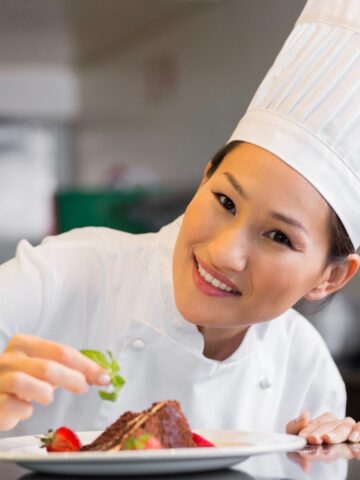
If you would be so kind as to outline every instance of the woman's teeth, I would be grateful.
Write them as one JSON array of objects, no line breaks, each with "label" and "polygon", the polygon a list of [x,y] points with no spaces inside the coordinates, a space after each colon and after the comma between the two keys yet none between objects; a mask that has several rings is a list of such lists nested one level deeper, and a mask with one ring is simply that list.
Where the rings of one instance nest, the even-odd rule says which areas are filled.
[{"label": "woman's teeth", "polygon": [[208,273],[203,267],[198,264],[197,263],[198,270],[201,277],[208,283],[221,290],[229,292],[233,292],[235,291],[225,284],[221,282]]}]

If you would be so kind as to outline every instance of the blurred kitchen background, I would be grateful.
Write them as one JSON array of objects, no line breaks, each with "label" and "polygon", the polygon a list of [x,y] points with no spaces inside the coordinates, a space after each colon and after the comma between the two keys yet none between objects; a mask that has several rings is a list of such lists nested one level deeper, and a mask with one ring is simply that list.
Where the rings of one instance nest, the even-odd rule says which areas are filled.
[{"label": "blurred kitchen background", "polygon": [[[104,225],[136,232],[155,230],[181,213],[194,191],[207,161],[226,142],[261,80],[274,59],[304,5],[306,0],[0,0],[0,261],[4,262],[14,255],[17,242],[24,237],[36,245],[44,236],[84,225]],[[305,303],[299,305],[323,335],[346,380],[349,396],[349,413],[360,418],[360,282],[359,277],[342,293],[338,294],[328,307],[317,313]]]}]

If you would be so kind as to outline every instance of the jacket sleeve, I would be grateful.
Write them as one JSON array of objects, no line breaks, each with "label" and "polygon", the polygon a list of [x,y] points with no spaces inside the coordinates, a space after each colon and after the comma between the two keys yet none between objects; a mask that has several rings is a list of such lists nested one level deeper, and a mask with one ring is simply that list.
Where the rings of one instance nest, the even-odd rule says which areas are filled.
[{"label": "jacket sleeve", "polygon": [[281,329],[282,341],[277,345],[277,349],[283,348],[284,352],[280,357],[287,366],[282,369],[285,373],[281,383],[281,397],[278,412],[280,422],[278,426],[279,431],[284,431],[287,423],[297,417],[307,409],[310,413],[311,418],[317,417],[326,412],[331,412],[340,418],[344,418],[346,409],[346,391],[344,382],[334,361],[323,339],[315,328],[306,319],[296,312],[292,311],[290,321],[279,325]]},{"label": "jacket sleeve", "polygon": [[313,369],[309,373],[308,389],[304,398],[304,409],[309,410],[312,417],[316,417],[326,412],[331,412],[340,418],[344,418],[346,414],[346,390],[344,382],[335,364],[329,354],[323,356],[319,354],[319,358],[314,364]]},{"label": "jacket sleeve", "polygon": [[45,313],[48,302],[50,283],[50,270],[44,254],[44,248],[36,247],[32,247],[27,241],[22,240],[17,247],[16,256],[12,259],[0,266],[0,352],[4,349],[9,339],[17,333],[34,333],[41,318]]},{"label": "jacket sleeve", "polygon": [[15,258],[0,266],[0,351],[2,351],[12,336],[18,333],[31,334],[81,349],[86,339],[100,342],[101,335],[106,336],[104,321],[105,315],[112,307],[110,294],[113,282],[112,267],[115,259],[122,250],[118,246],[117,240],[118,236],[110,235],[106,229],[100,234],[97,229],[85,228],[70,231],[60,235],[46,238],[39,246],[33,247],[26,241],[20,241]]}]

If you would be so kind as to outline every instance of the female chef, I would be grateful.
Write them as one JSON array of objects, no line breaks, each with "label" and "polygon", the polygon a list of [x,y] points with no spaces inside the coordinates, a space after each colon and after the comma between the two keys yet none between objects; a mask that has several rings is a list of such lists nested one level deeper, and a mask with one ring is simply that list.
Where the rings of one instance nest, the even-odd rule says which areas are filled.
[{"label": "female chef", "polygon": [[[309,1],[290,36],[228,143],[207,167],[197,192],[182,216],[156,234],[134,235],[102,228],[85,228],[50,238],[34,249],[24,240],[18,246],[16,257],[0,267],[0,342],[3,352],[0,358],[0,429],[13,435],[40,432],[63,423],[77,430],[102,429],[126,410],[140,410],[159,399],[178,398],[193,428],[226,428],[259,431],[285,431],[302,435],[312,444],[359,441],[360,425],[350,418],[345,418],[345,386],[322,339],[309,323],[291,307],[300,299],[321,300],[341,289],[358,271],[360,260],[354,249],[360,245],[360,142],[360,65],[358,60],[360,21],[360,7],[357,0],[336,0],[339,8],[330,8],[326,0]],[[106,385],[109,380],[103,370],[78,352],[80,348],[111,350],[120,363],[127,382],[116,403],[103,402],[89,385]]]}]

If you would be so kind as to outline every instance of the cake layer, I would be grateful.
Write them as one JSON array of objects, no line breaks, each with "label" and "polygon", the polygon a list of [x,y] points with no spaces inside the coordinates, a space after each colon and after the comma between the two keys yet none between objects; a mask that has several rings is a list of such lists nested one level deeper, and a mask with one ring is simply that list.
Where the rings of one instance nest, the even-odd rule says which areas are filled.
[{"label": "cake layer", "polygon": [[150,408],[142,412],[137,413],[131,412],[125,412],[98,437],[92,443],[81,448],[82,451],[113,451],[125,449],[124,445],[129,438],[135,439],[140,437],[145,434],[149,434],[159,440],[163,448],[178,448],[197,447],[192,438],[192,432],[178,402],[170,400],[161,402],[154,403]]}]

